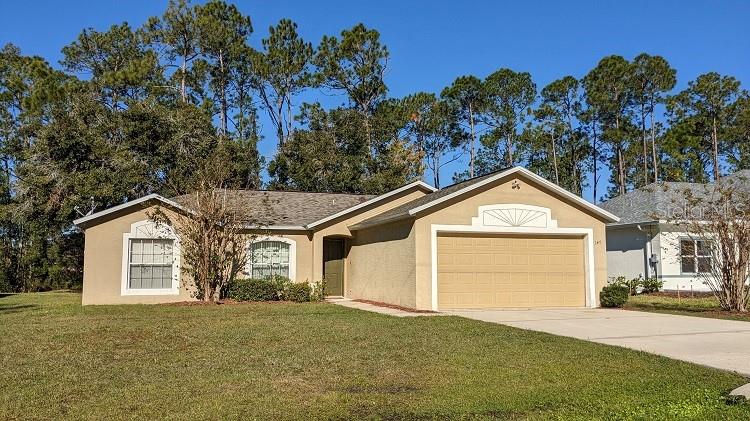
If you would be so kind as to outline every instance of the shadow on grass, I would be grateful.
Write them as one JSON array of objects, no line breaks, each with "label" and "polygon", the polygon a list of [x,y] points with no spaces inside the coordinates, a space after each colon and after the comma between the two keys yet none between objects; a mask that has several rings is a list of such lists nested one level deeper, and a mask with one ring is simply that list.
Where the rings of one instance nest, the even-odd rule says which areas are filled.
[{"label": "shadow on grass", "polygon": [[0,304],[0,314],[15,313],[22,312],[22,311],[39,307],[38,305],[26,304]]}]

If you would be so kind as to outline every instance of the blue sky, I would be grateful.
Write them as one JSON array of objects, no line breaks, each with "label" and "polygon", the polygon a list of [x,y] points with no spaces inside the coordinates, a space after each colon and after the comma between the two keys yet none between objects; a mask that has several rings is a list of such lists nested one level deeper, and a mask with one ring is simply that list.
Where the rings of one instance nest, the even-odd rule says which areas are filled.
[{"label": "blue sky", "polygon": [[[502,67],[530,72],[539,88],[564,75],[583,76],[604,55],[619,54],[629,59],[642,52],[664,56],[678,71],[678,90],[701,73],[712,71],[736,76],[747,90],[750,80],[750,1],[643,1],[473,1],[303,1],[242,1],[235,2],[244,13],[251,16],[255,29],[251,43],[258,47],[269,26],[286,17],[296,21],[303,36],[316,44],[324,34],[335,34],[360,22],[378,30],[391,53],[387,78],[391,96],[397,97],[419,91],[438,92],[459,75],[472,74],[482,77]],[[55,66],[61,57],[60,49],[75,39],[84,26],[104,30],[112,24],[127,21],[133,26],[140,26],[148,16],[161,14],[167,1],[143,0],[115,0],[19,1],[3,0],[0,4],[0,44],[11,42],[20,47],[24,54],[41,55]],[[269,158],[275,148],[273,131],[268,127],[260,147],[262,153]],[[442,171],[443,184],[447,184],[457,166]],[[337,99],[328,97],[325,103],[335,103]],[[591,199],[589,190],[584,196]]]}]

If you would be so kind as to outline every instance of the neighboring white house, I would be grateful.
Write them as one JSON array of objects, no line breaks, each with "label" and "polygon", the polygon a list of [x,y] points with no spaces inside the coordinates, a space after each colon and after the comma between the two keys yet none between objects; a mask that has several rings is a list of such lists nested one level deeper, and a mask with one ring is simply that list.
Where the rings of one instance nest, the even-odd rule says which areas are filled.
[{"label": "neighboring white house", "polygon": [[[620,221],[607,225],[607,256],[609,277],[625,276],[627,278],[646,277],[656,277],[663,281],[665,290],[682,290],[709,291],[708,287],[699,279],[698,273],[707,270],[712,264],[707,242],[692,238],[685,232],[684,227],[677,226],[668,222],[678,219],[680,214],[685,211],[687,190],[693,197],[709,194],[713,184],[674,182],[662,182],[653,184],[616,197],[599,205],[604,209],[620,217]],[[726,177],[745,184],[750,180],[750,170],[743,170]]]}]

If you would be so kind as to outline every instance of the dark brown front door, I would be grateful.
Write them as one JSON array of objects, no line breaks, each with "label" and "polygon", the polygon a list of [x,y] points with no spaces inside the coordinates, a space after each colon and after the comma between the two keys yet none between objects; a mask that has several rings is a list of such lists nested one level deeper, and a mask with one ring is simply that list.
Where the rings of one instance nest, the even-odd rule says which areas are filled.
[{"label": "dark brown front door", "polygon": [[324,275],[326,283],[325,289],[326,295],[335,296],[344,296],[344,239],[323,239],[323,245]]}]

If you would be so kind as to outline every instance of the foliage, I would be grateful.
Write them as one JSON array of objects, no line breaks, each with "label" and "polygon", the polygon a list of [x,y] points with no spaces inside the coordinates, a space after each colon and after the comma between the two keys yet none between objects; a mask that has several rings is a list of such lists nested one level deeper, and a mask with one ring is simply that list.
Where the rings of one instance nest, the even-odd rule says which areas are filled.
[{"label": "foliage", "polygon": [[226,292],[226,298],[232,299],[238,301],[275,301],[279,300],[279,292],[278,285],[270,279],[236,278],[229,285]]},{"label": "foliage", "polygon": [[623,276],[618,276],[610,279],[609,283],[611,284],[624,286],[628,291],[630,295],[636,295],[643,286],[644,280],[642,276],[635,278],[629,279]]},{"label": "foliage", "polygon": [[621,307],[628,301],[629,295],[629,291],[628,286],[616,283],[610,284],[603,287],[600,293],[600,302],[602,307]]},{"label": "foliage", "polygon": [[192,193],[188,211],[163,209],[159,207],[148,216],[158,224],[165,224],[173,228],[178,238],[183,267],[194,284],[194,294],[199,299],[212,302],[221,297],[223,289],[233,281],[245,266],[248,257],[247,244],[249,235],[244,232],[248,226],[260,226],[260,220],[249,220],[243,215],[239,215],[229,207],[225,198],[226,190],[223,181],[226,177],[226,168],[221,167],[221,163],[211,160],[199,171],[196,191]]},{"label": "foliage", "polygon": [[659,291],[663,288],[664,282],[660,279],[653,277],[643,279],[642,284],[642,293],[648,294],[650,293],[654,293]]},{"label": "foliage", "polygon": [[307,282],[299,282],[297,283],[293,283],[289,285],[285,292],[284,297],[285,300],[296,302],[308,302],[312,300],[312,286]]}]

